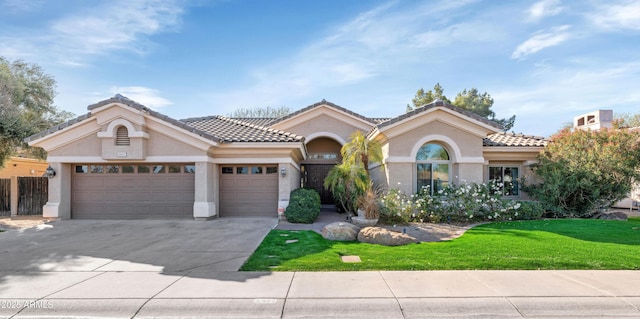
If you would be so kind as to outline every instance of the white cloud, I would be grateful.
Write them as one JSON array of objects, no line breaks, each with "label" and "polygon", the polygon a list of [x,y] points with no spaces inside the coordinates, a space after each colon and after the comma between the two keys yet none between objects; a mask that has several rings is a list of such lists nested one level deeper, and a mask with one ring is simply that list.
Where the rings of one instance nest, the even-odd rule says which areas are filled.
[{"label": "white cloud", "polygon": [[521,59],[527,56],[535,53],[545,48],[556,46],[570,38],[569,30],[570,26],[566,25],[552,28],[547,32],[536,34],[518,46],[512,54],[511,59]]},{"label": "white cloud", "polygon": [[604,29],[609,30],[629,29],[634,30],[640,30],[640,1],[623,1],[615,3],[608,2],[600,6],[597,6],[595,10],[588,15],[588,18],[597,26]]},{"label": "white cloud", "polygon": [[160,96],[160,91],[154,89],[138,86],[133,86],[123,87],[115,86],[109,89],[111,95],[120,94],[128,98],[152,109],[156,109],[168,106],[173,104],[172,102]]},{"label": "white cloud", "polygon": [[9,12],[23,12],[32,11],[39,8],[44,4],[44,0],[31,0],[27,1],[23,0],[2,0],[0,3],[0,8]]},{"label": "white cloud", "polygon": [[213,105],[253,106],[257,101],[263,105],[281,105],[282,101],[303,98],[328,90],[334,91],[357,85],[390,74],[397,74],[399,69],[407,68],[417,61],[424,61],[426,53],[434,47],[452,46],[463,41],[466,45],[494,40],[502,37],[504,32],[482,20],[451,24],[447,19],[459,10],[474,1],[442,1],[410,6],[404,6],[392,1],[365,12],[327,32],[326,36],[309,43],[294,54],[283,58],[279,61],[259,67],[251,72],[251,85],[239,90],[227,91],[215,91],[208,96]]},{"label": "white cloud", "polygon": [[552,16],[556,15],[560,13],[564,10],[564,7],[560,5],[560,0],[541,0],[531,5],[527,11],[529,21],[537,21],[545,17]]},{"label": "white cloud", "polygon": [[51,21],[46,29],[37,30],[33,29],[17,29],[0,37],[5,44],[0,47],[0,55],[20,51],[25,56],[39,56],[42,61],[54,61],[61,64],[74,66],[85,65],[92,56],[101,55],[106,55],[119,50],[145,54],[155,45],[147,37],[158,33],[175,30],[180,26],[183,10],[178,1],[145,0],[137,1],[119,0],[103,2],[95,7],[78,9],[57,20]]},{"label": "white cloud", "polygon": [[516,129],[525,133],[529,132],[537,134],[548,135],[558,130],[564,123],[572,121],[573,117],[583,113],[601,109],[614,109],[614,113],[637,112],[637,106],[640,102],[640,94],[636,89],[634,85],[640,81],[640,62],[609,63],[589,61],[588,63],[556,69],[550,68],[542,72],[532,75],[527,84],[519,83],[512,86],[492,91],[492,96],[495,100],[494,111],[500,116],[517,114]]}]

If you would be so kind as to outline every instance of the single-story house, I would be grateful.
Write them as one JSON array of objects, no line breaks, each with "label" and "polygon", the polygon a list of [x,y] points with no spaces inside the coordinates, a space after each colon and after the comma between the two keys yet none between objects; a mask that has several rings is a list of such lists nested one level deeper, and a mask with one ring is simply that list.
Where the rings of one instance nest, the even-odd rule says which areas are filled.
[{"label": "single-story house", "polygon": [[523,176],[547,142],[546,138],[504,133],[498,124],[438,100],[405,114],[388,119],[366,117],[325,100],[306,107],[281,118],[230,118],[223,116],[210,116],[178,120],[159,113],[120,95],[111,98],[88,106],[88,113],[28,138],[29,145],[43,147],[48,153],[48,161],[56,173],[49,181],[49,201],[44,208],[44,216],[51,218],[185,218],[206,219],[218,216],[274,216],[287,207],[291,190],[304,186],[316,188],[321,194],[323,203],[331,203],[332,197],[322,186],[324,178],[333,165],[341,161],[340,149],[354,131],[363,131],[369,139],[378,140],[383,146],[384,162],[371,165],[370,171],[378,184],[388,187],[397,187],[410,194],[425,186],[437,189],[448,183],[483,182],[493,179],[505,181],[504,195],[515,198],[525,198],[516,181]]}]

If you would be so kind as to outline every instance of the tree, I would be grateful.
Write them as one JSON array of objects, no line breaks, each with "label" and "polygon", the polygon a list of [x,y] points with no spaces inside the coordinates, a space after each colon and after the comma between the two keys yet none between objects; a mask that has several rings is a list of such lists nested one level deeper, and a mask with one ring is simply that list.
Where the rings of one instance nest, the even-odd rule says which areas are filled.
[{"label": "tree", "polygon": [[341,149],[342,163],[333,167],[324,182],[324,186],[332,192],[334,198],[343,209],[350,214],[357,211],[360,199],[372,186],[370,176],[368,171],[369,163],[374,162],[382,162],[383,159],[381,146],[378,142],[368,139],[361,131],[357,131],[351,134],[350,139]]},{"label": "tree", "polygon": [[348,164],[362,167],[368,176],[369,163],[374,162],[382,162],[383,158],[381,145],[376,141],[365,138],[367,137],[360,131],[356,131],[350,135],[350,141],[345,144],[341,149],[341,154],[343,158],[343,162]]},{"label": "tree", "polygon": [[444,95],[442,86],[438,82],[432,90],[425,92],[423,88],[421,88],[417,91],[415,96],[412,100],[412,106],[408,104],[407,107],[407,113],[419,107],[433,102],[434,100],[439,99],[446,103],[451,104],[451,101]]},{"label": "tree", "polygon": [[237,109],[233,112],[229,114],[229,117],[238,118],[278,118],[283,117],[291,113],[290,109],[286,106],[282,106],[278,108],[273,108],[268,106],[266,107],[244,108]]},{"label": "tree", "polygon": [[640,113],[636,114],[628,113],[622,113],[616,116],[615,115],[614,120],[618,121],[618,125],[624,127],[640,127]]},{"label": "tree", "polygon": [[425,92],[422,88],[418,90],[415,96],[412,100],[413,106],[407,104],[407,112],[411,111],[426,104],[432,103],[435,99],[439,99],[446,103],[451,104],[478,115],[493,121],[501,125],[504,131],[510,130],[515,125],[515,115],[509,118],[497,119],[495,114],[491,109],[494,102],[493,98],[486,92],[481,94],[476,88],[466,89],[456,95],[452,103],[444,94],[442,88],[438,82],[432,90]]},{"label": "tree", "polygon": [[630,192],[635,182],[640,181],[640,154],[639,133],[625,129],[603,129],[598,131],[565,129],[551,138],[551,142],[538,157],[538,163],[532,166],[533,173],[543,182],[536,184],[526,184],[524,188],[532,197],[540,201],[548,211],[552,212],[559,217],[589,217],[596,213],[598,209],[606,207],[626,197]]},{"label": "tree", "polygon": [[53,77],[47,74],[37,65],[28,63],[21,60],[10,61],[0,56],[0,168],[9,156],[13,154],[20,148],[31,154],[36,154],[41,157],[45,156],[44,151],[31,149],[23,142],[24,138],[39,132],[47,128],[60,123],[72,117],[72,113],[58,110],[52,103],[56,94],[55,88],[56,83]]}]

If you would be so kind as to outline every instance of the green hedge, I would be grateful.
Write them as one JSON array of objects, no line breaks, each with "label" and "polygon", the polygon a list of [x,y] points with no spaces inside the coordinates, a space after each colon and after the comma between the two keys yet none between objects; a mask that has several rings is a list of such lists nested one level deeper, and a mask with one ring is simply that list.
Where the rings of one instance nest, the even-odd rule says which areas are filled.
[{"label": "green hedge", "polygon": [[313,189],[305,189],[301,188],[292,191],[290,195],[289,205],[287,207],[285,214],[288,221],[292,223],[298,223],[311,224],[316,220],[320,212],[320,197],[317,191]]}]

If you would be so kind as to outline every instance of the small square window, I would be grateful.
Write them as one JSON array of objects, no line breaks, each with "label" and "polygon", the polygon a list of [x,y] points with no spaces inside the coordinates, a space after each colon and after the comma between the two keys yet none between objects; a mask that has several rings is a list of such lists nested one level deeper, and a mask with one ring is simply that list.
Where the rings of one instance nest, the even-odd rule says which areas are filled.
[{"label": "small square window", "polygon": [[93,173],[100,174],[104,172],[104,168],[103,165],[91,165],[91,173]]},{"label": "small square window", "polygon": [[266,174],[277,174],[278,172],[278,167],[276,166],[270,166],[266,168]]},{"label": "small square window", "polygon": [[184,171],[185,173],[189,173],[190,174],[195,173],[195,165],[185,165],[184,167]]},{"label": "small square window", "polygon": [[154,174],[158,174],[165,173],[165,166],[163,165],[153,165],[153,170],[152,170]]},{"label": "small square window", "polygon": [[248,167],[236,167],[236,174],[248,174]]},{"label": "small square window", "polygon": [[222,174],[233,174],[233,167],[222,167],[221,172],[222,170]]},{"label": "small square window", "polygon": [[88,166],[86,165],[76,165],[75,168],[75,172],[78,173],[88,173]]},{"label": "small square window", "polygon": [[134,166],[132,165],[123,165],[122,168],[122,173],[134,173]]},{"label": "small square window", "polygon": [[119,173],[119,166],[117,165],[107,165],[106,168],[106,172],[109,174],[115,174]]},{"label": "small square window", "polygon": [[150,167],[146,165],[139,165],[138,168],[138,173],[150,173]]},{"label": "small square window", "polygon": [[259,166],[252,166],[251,169],[251,174],[263,174],[263,167]]},{"label": "small square window", "polygon": [[181,173],[181,166],[177,165],[169,165],[168,170],[169,173]]}]

